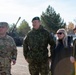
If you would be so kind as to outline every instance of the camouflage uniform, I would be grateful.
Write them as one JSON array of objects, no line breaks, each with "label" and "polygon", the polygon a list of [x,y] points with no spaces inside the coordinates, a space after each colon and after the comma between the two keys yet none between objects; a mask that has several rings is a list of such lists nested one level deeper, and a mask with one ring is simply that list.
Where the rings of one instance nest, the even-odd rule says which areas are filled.
[{"label": "camouflage uniform", "polygon": [[[75,58],[76,61],[76,38],[72,36],[73,46],[73,55]],[[76,26],[73,30],[74,34],[75,37],[76,35]]]},{"label": "camouflage uniform", "polygon": [[6,35],[6,36],[1,38],[0,36],[0,75],[11,75],[11,60],[14,59],[16,60],[17,55],[17,51],[16,46],[14,42],[14,41],[10,36]]},{"label": "camouflage uniform", "polygon": [[76,38],[73,42],[73,55],[75,58],[76,61]]},{"label": "camouflage uniform", "polygon": [[25,59],[28,59],[29,65],[29,70],[31,75],[39,75],[40,72],[41,74],[42,75],[48,75],[49,69],[48,55],[48,51],[47,47],[49,43],[51,46],[51,48],[53,48],[55,44],[51,37],[50,36],[49,32],[46,30],[41,26],[40,27],[38,30],[33,29],[31,32],[30,31],[24,40],[23,46],[23,50]]}]

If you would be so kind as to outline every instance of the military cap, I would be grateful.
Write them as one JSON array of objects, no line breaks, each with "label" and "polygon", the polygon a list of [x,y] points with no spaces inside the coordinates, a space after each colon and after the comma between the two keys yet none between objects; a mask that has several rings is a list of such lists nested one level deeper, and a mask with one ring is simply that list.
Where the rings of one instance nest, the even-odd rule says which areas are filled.
[{"label": "military cap", "polygon": [[0,27],[4,26],[8,27],[8,23],[6,22],[0,22]]},{"label": "military cap", "polygon": [[41,21],[40,20],[40,18],[38,17],[34,17],[32,20],[32,21],[37,20]]}]

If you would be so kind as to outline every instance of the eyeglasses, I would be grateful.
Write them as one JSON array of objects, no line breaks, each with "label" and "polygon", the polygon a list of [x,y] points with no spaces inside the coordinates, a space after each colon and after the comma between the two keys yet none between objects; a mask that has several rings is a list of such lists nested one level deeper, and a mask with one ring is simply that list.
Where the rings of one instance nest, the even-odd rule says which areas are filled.
[{"label": "eyeglasses", "polygon": [[61,32],[57,32],[59,33],[55,33],[61,35],[64,33]]}]

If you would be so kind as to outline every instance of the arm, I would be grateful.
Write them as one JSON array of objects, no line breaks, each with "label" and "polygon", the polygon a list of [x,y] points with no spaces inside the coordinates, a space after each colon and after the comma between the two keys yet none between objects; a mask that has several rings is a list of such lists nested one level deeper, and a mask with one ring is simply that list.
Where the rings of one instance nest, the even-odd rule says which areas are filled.
[{"label": "arm", "polygon": [[27,54],[29,50],[28,47],[28,38],[26,37],[23,42],[23,54],[27,62],[28,62],[27,58]]},{"label": "arm", "polygon": [[11,60],[14,66],[16,64],[17,54],[17,50],[16,45],[13,39],[12,42],[12,59]]},{"label": "arm", "polygon": [[73,52],[72,50],[72,57],[71,55],[70,60],[73,64],[75,62],[76,56],[76,40],[74,40],[73,43],[73,50],[72,48]]},{"label": "arm", "polygon": [[51,55],[50,58],[52,59],[54,54],[54,50],[56,45],[56,40],[53,39],[55,38],[56,39],[54,36],[50,35],[49,36],[49,43],[51,46],[50,47],[50,51]]},{"label": "arm", "polygon": [[76,38],[73,43],[73,55],[75,58],[76,60]]}]

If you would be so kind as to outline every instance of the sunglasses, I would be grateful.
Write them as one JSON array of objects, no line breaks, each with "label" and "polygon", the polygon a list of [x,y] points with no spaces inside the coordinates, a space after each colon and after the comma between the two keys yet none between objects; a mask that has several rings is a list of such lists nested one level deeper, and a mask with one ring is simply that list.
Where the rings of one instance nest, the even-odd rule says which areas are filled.
[{"label": "sunglasses", "polygon": [[64,33],[61,32],[56,33],[60,35]]}]

